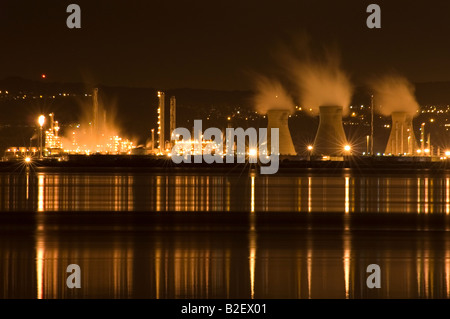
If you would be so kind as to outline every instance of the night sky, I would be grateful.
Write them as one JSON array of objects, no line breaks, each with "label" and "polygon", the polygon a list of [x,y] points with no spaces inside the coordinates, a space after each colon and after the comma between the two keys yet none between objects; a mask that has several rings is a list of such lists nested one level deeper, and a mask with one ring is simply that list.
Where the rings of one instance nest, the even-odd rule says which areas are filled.
[{"label": "night sky", "polygon": [[[367,77],[386,71],[396,71],[408,77],[412,82],[450,81],[450,1],[301,1],[251,1],[247,0],[171,1],[166,0],[156,1],[92,1],[33,1],[1,0],[0,5],[0,79],[13,75],[36,80],[44,72],[49,81],[82,82],[94,82],[110,85],[141,87],[176,88],[184,87],[232,90],[250,89],[252,80],[247,76],[249,71],[271,74],[277,66],[277,55],[280,45],[285,45],[306,34],[316,46],[335,44],[340,48],[344,67],[357,85]],[[368,29],[366,25],[366,6],[374,2],[381,6],[382,29]],[[81,29],[67,29],[66,24],[66,8],[71,2],[81,6]]]}]

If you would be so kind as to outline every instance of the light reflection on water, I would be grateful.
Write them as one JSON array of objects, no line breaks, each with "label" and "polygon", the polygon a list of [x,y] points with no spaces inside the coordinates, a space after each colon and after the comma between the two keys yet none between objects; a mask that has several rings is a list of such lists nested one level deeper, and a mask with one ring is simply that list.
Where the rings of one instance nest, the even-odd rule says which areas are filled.
[{"label": "light reflection on water", "polygon": [[[139,223],[143,228],[133,227],[131,232],[129,221],[114,223],[112,228],[102,229],[84,222],[74,228],[74,219],[60,219],[64,227],[59,227],[48,217],[38,218],[34,240],[24,239],[25,235],[1,235],[0,250],[0,276],[2,283],[0,298],[227,298],[449,298],[450,255],[450,235],[446,232],[406,232],[402,234],[387,232],[368,234],[363,231],[313,230],[288,228],[281,232],[270,232],[256,225],[254,231],[240,227],[238,231],[222,230],[206,231],[206,226],[197,232],[188,231],[189,226],[173,226],[141,216]],[[67,289],[65,268],[72,263],[80,265],[82,272],[81,289]],[[381,289],[368,289],[365,283],[367,278],[366,267],[373,262],[381,266]],[[165,231],[159,230],[157,226],[164,227]]]},{"label": "light reflection on water", "polygon": [[[316,175],[298,176],[220,175],[96,174],[41,173],[26,175],[0,175],[1,202],[0,227],[0,298],[450,298],[450,254],[449,177],[428,175],[402,176]],[[82,289],[66,288],[66,266],[73,263],[79,264],[82,270]],[[379,264],[382,270],[381,289],[367,289],[366,284],[366,266],[373,263]],[[398,212],[403,218],[387,223],[385,217]],[[18,211],[12,215],[5,211]],[[420,217],[441,219],[415,219]]]},{"label": "light reflection on water", "polygon": [[353,175],[349,173],[343,175],[265,176],[253,174],[229,175],[154,174],[112,173],[108,174],[35,173],[30,175],[22,174],[0,174],[0,195],[1,211],[190,211],[253,211],[257,212],[270,211],[313,212],[340,212],[351,213],[355,212],[436,213],[450,214],[450,179],[447,175],[369,176]]}]

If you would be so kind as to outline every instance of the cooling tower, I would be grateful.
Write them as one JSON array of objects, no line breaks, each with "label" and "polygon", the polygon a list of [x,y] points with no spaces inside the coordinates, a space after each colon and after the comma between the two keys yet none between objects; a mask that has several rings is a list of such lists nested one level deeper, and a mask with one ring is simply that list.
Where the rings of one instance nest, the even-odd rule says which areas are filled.
[{"label": "cooling tower", "polygon": [[288,125],[289,111],[287,110],[270,110],[267,112],[268,120],[268,149],[270,153],[270,136],[271,128],[279,128],[279,155],[295,155],[297,154],[294,147],[290,133]]},{"label": "cooling tower", "polygon": [[347,141],[343,127],[342,120],[343,107],[339,106],[319,106],[320,120],[318,130],[316,134],[312,151],[314,155],[331,156],[342,156],[344,153],[344,148],[347,144]]},{"label": "cooling tower", "polygon": [[412,116],[405,112],[392,112],[392,122],[391,131],[388,142],[386,147],[385,154],[398,155],[413,155],[415,150],[418,148],[413,129],[412,120]]}]

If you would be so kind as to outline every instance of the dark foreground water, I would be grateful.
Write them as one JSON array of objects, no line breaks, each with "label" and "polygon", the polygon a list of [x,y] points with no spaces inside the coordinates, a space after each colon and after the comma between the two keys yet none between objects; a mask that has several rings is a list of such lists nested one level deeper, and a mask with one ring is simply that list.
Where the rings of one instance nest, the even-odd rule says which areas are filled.
[{"label": "dark foreground water", "polygon": [[[174,173],[166,174],[135,172],[46,173],[26,172],[0,175],[0,298],[449,298],[450,291],[450,174],[382,175],[362,175],[346,170],[342,173],[320,173],[265,176],[239,172],[228,175]],[[66,286],[66,266],[77,263],[81,269],[81,289],[71,289]],[[379,264],[381,271],[381,289],[369,289],[366,284],[368,264]]]}]

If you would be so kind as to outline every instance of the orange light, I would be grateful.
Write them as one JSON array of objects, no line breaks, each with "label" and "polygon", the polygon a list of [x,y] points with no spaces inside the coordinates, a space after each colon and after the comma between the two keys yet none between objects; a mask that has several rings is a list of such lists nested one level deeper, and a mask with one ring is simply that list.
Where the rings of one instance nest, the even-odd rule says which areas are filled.
[{"label": "orange light", "polygon": [[44,125],[45,121],[45,117],[44,115],[40,115],[38,119],[38,122],[41,127]]},{"label": "orange light", "polygon": [[45,79],[47,77],[45,76],[47,75],[43,74],[41,75],[42,79]]}]

